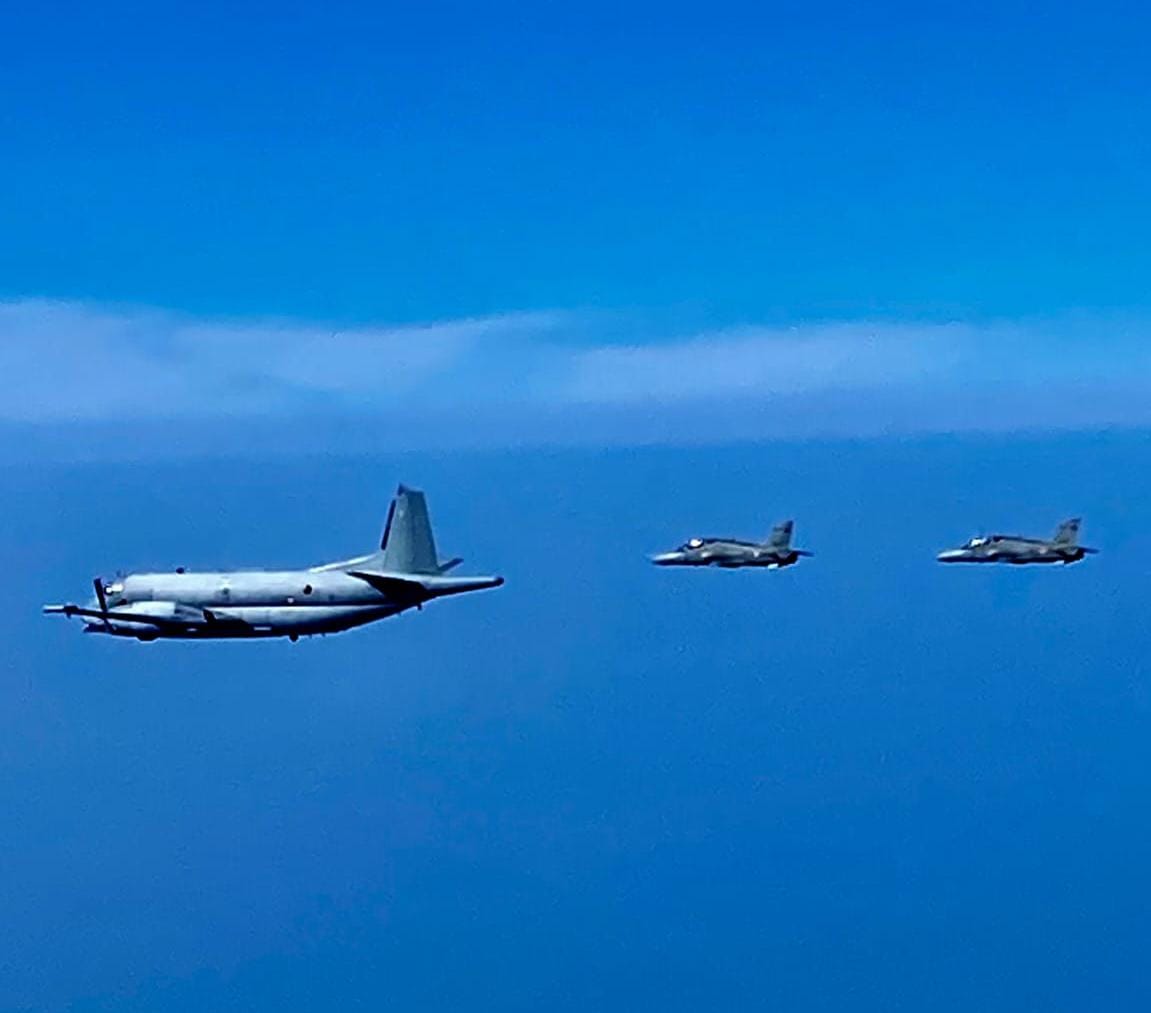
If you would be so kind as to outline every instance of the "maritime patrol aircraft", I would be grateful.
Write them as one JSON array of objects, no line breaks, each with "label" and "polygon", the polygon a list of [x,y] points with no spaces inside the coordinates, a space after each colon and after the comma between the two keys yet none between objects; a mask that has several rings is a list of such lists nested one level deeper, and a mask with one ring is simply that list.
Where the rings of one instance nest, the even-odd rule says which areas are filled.
[{"label": "maritime patrol aircraft", "polygon": [[790,547],[795,523],[787,519],[776,526],[767,540],[761,543],[738,540],[733,538],[692,538],[675,550],[651,556],[651,561],[658,566],[715,566],[723,568],[757,567],[775,569],[795,564],[800,557],[811,557],[812,553]]},{"label": "maritime patrol aircraft", "polygon": [[264,638],[286,636],[294,642],[301,636],[336,633],[423,606],[429,600],[503,585],[501,576],[455,577],[445,575],[463,560],[438,561],[424,493],[400,486],[391,504],[379,550],[368,555],[305,569],[284,571],[167,572],[132,574],[109,581],[94,579],[95,598],[87,604],[44,605],[44,613],[81,617],[85,631],[146,641],[164,639]]},{"label": "maritime patrol aircraft", "polygon": [[1095,554],[1099,550],[1078,545],[1078,537],[1081,521],[1078,517],[1061,523],[1050,541],[1020,536],[996,534],[972,538],[958,549],[947,550],[937,554],[938,561],[946,563],[1006,563],[1019,565],[1037,563],[1058,563],[1069,564],[1081,560],[1088,554]]}]

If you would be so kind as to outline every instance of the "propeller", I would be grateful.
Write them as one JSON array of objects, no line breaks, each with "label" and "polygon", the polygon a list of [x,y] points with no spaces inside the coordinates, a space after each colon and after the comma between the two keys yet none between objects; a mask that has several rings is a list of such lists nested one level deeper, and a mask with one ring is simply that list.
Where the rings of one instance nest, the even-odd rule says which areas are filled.
[{"label": "propeller", "polygon": [[100,577],[93,578],[93,586],[99,606],[99,610],[103,615],[103,622],[106,629],[111,629],[108,617],[108,609],[106,589],[104,583]]}]

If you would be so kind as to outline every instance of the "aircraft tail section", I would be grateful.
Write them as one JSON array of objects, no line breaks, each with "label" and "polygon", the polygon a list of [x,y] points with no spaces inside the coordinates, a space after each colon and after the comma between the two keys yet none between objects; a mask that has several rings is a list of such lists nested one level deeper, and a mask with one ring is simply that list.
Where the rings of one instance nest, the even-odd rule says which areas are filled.
[{"label": "aircraft tail section", "polygon": [[390,507],[380,547],[380,562],[383,569],[397,573],[436,574],[441,573],[424,493],[400,485]]},{"label": "aircraft tail section", "polygon": [[1053,540],[1054,543],[1060,545],[1073,545],[1077,544],[1081,520],[1080,518],[1072,518],[1062,523],[1056,530]]},{"label": "aircraft tail section", "polygon": [[775,549],[786,549],[790,547],[795,523],[791,520],[786,520],[775,526],[770,535],[768,541],[768,545]]}]

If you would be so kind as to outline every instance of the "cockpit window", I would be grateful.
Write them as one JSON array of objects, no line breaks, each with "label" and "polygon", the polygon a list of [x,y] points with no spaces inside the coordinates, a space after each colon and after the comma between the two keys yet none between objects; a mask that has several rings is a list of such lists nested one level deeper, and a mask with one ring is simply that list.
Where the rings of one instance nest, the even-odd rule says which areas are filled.
[{"label": "cockpit window", "polygon": [[702,539],[697,537],[689,540],[680,547],[680,551],[696,550],[702,547],[706,542]]}]

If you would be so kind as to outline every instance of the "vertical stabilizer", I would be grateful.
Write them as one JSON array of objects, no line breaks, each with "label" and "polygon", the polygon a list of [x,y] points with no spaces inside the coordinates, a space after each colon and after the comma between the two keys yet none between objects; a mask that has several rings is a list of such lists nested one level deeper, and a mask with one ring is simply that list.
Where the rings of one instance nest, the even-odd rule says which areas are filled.
[{"label": "vertical stabilizer", "polygon": [[1072,518],[1062,523],[1057,529],[1053,539],[1054,543],[1060,545],[1074,545],[1077,543],[1081,521],[1080,518]]},{"label": "vertical stabilizer", "polygon": [[780,523],[774,527],[768,540],[768,545],[775,549],[786,549],[790,547],[795,523],[791,520],[787,520]]},{"label": "vertical stabilizer", "polygon": [[435,574],[440,572],[424,493],[400,485],[390,507],[381,545],[380,557],[382,568],[389,571],[402,573]]}]

